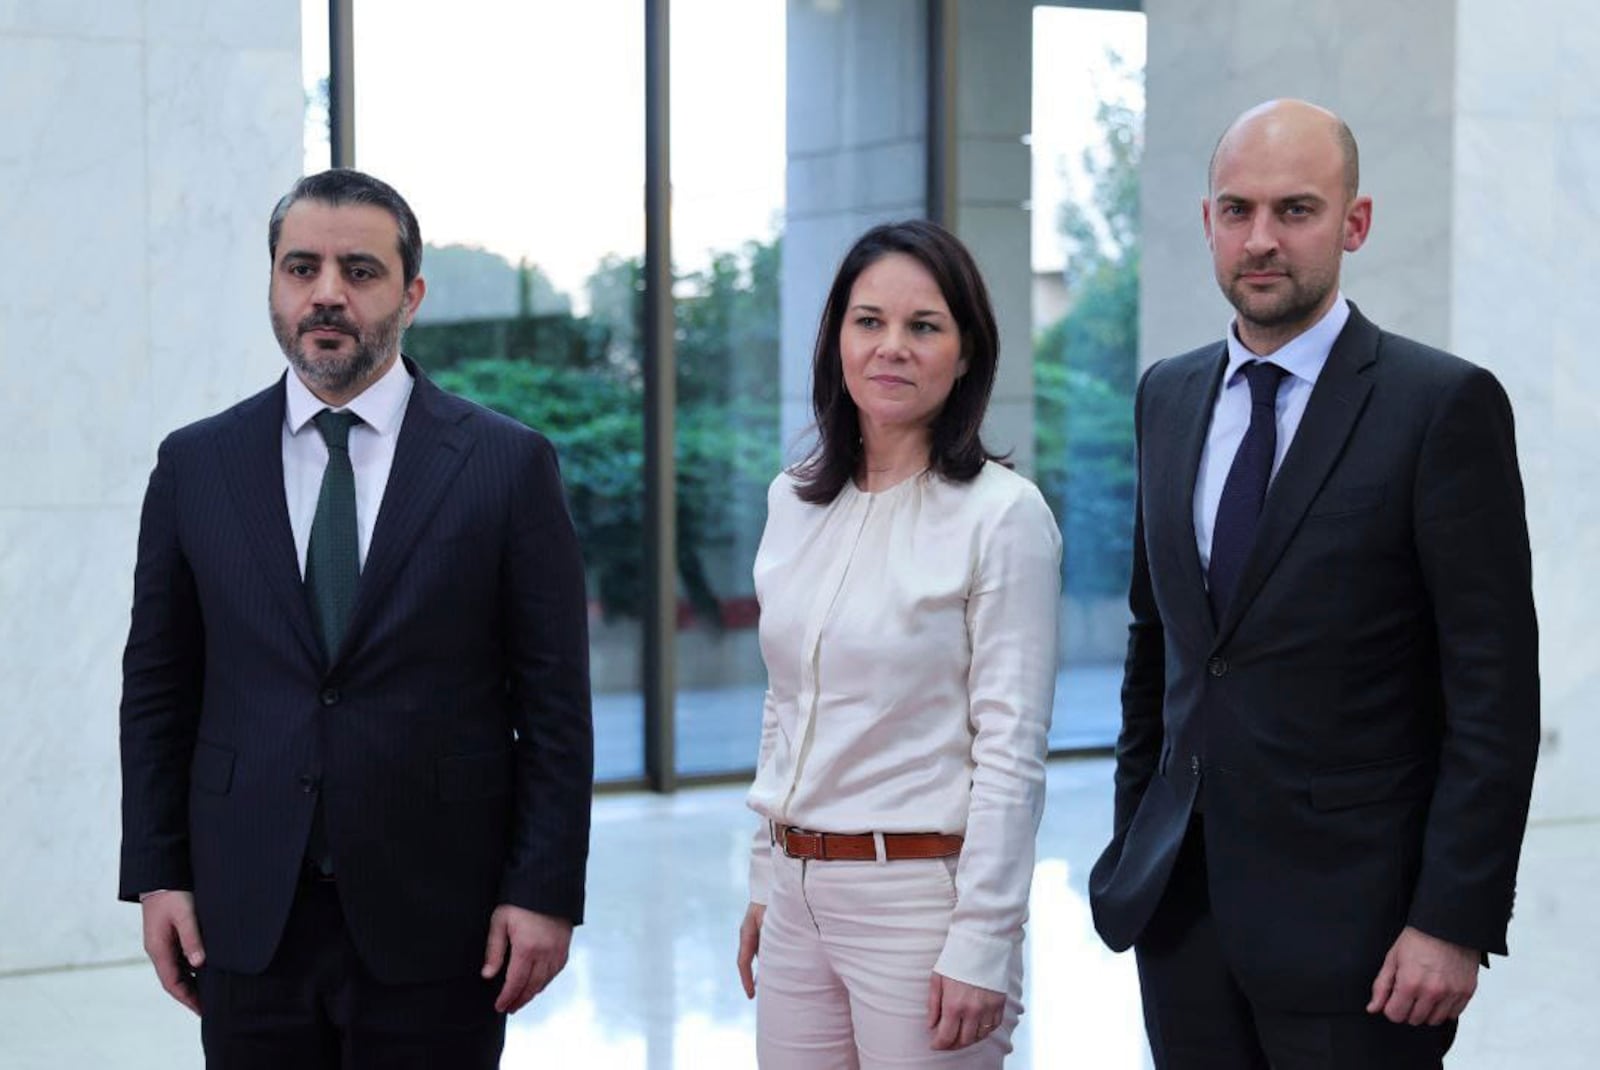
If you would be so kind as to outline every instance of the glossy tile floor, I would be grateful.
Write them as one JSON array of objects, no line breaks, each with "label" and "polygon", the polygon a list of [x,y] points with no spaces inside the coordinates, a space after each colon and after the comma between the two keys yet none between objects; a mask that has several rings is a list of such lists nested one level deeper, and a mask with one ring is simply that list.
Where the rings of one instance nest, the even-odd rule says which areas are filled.
[{"label": "glossy tile floor", "polygon": [[[736,927],[744,906],[744,850],[752,824],[738,787],[686,791],[674,797],[604,796],[596,802],[589,923],[580,930],[568,971],[511,1024],[503,1067],[604,1070],[736,1070],[754,1066],[753,1006],[742,998],[732,964]],[[1600,823],[1535,825],[1528,836],[1512,939],[1514,954],[1486,973],[1448,1065],[1454,1070],[1579,1070],[1600,1065],[1600,928],[1594,918],[1600,880]],[[1136,1070],[1147,1065],[1132,960],[1105,952],[1090,928],[1083,881],[1109,822],[1109,761],[1053,762],[1029,934],[1027,1013],[1009,1067]],[[163,995],[143,963],[0,978],[0,1068],[7,1070],[188,1070],[202,1066],[195,1021]]]}]

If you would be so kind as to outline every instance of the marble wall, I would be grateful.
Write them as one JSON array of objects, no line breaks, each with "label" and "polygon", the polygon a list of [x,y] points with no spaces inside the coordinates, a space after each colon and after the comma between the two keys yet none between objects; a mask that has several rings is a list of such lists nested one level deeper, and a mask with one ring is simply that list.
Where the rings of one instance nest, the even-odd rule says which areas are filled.
[{"label": "marble wall", "polygon": [[1516,412],[1534,553],[1535,589],[1541,624],[1541,668],[1546,732],[1535,804],[1535,815],[1553,818],[1600,817],[1591,771],[1600,754],[1600,723],[1591,712],[1600,683],[1600,485],[1600,379],[1595,373],[1593,308],[1600,289],[1600,66],[1600,10],[1582,0],[1534,0],[1518,5],[1459,0],[1457,13],[1450,325],[1451,348],[1496,372],[1511,396]]},{"label": "marble wall", "polygon": [[0,265],[0,473],[0,787],[0,972],[139,955],[138,913],[114,902],[118,835],[117,707],[139,505],[158,441],[168,430],[221,407],[268,382],[281,365],[265,316],[265,220],[272,204],[300,171],[303,98],[300,86],[299,5],[295,0],[145,0],[0,0],[0,230],[8,247]]},{"label": "marble wall", "polygon": [[1176,0],[1145,0],[1149,35],[1146,149],[1141,193],[1145,241],[1140,353],[1144,364],[1219,337],[1232,314],[1215,286],[1199,222],[1207,162],[1217,136],[1236,113],[1265,98],[1301,95],[1344,114],[1361,144],[1363,188],[1375,199],[1373,237],[1345,266],[1344,292],[1383,326],[1449,349],[1493,370],[1509,390],[1516,413],[1534,553],[1546,732],[1534,802],[1538,819],[1593,817],[1598,809],[1584,772],[1600,754],[1600,728],[1587,709],[1600,686],[1600,609],[1591,593],[1600,585],[1600,496],[1591,474],[1600,464],[1600,383],[1592,373],[1590,306],[1600,280],[1600,72],[1592,61],[1600,45],[1600,10],[1578,0],[1509,4],[1499,0],[1422,0],[1402,5],[1376,0],[1221,0],[1202,6]]}]

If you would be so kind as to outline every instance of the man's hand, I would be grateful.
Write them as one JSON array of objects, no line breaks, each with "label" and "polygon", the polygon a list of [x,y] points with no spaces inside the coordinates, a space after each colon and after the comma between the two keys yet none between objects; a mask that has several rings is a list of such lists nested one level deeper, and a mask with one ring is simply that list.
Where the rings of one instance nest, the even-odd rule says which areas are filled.
[{"label": "man's hand", "polygon": [[760,934],[767,905],[751,902],[739,930],[739,944],[737,961],[740,978],[747,997],[753,999],[755,995],[756,982],[753,970],[754,961],[758,954]]},{"label": "man's hand", "polygon": [[[537,996],[564,967],[568,956],[573,927],[570,921],[502,903],[492,912],[484,964],[480,975],[485,979],[493,978],[505,966],[506,976],[502,989],[495,1003],[496,1012],[515,1013]],[[509,964],[506,954],[508,944],[510,949]]]},{"label": "man's hand", "polygon": [[932,1045],[933,1050],[950,1050],[963,1048],[987,1037],[1001,1022],[1006,1000],[1004,993],[977,987],[933,973],[930,979],[927,1025],[934,1034]]},{"label": "man's hand", "polygon": [[1480,952],[1439,939],[1408,926],[1401,933],[1388,953],[1373,985],[1372,998],[1366,1008],[1368,1013],[1383,1013],[1391,1022],[1436,1026],[1460,1016],[1475,992],[1480,958]]},{"label": "man's hand", "polygon": [[194,971],[204,963],[205,954],[199,931],[192,892],[167,889],[149,894],[141,900],[144,948],[155,968],[162,986],[173,998],[198,1015],[202,1011],[194,979]]}]

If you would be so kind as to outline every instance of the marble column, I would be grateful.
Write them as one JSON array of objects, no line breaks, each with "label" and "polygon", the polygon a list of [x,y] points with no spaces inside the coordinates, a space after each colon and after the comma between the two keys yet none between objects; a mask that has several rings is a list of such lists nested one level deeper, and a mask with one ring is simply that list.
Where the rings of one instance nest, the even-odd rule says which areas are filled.
[{"label": "marble column", "polygon": [[[926,215],[927,0],[788,0],[787,195],[781,298],[782,429],[785,445],[804,447],[811,420],[810,367],[818,319],[837,264],[855,237],[875,223]],[[973,251],[986,277],[1001,329],[1003,353],[986,430],[992,449],[1010,450],[1021,469],[1031,471],[1033,450],[1030,268],[1027,206],[1030,179],[1028,149],[1023,139],[1031,125],[1031,4],[1025,0],[963,0],[957,5],[955,230]]]},{"label": "marble column", "polygon": [[1541,670],[1545,731],[1533,812],[1537,818],[1600,817],[1592,770],[1600,755],[1600,725],[1592,711],[1600,686],[1600,470],[1600,392],[1593,311],[1600,285],[1600,142],[1600,10],[1582,0],[1534,0],[1521,4],[1458,0],[1456,16],[1449,348],[1492,369],[1505,385],[1514,403],[1534,554],[1535,593],[1541,625]]},{"label": "marble column", "polygon": [[985,277],[1001,334],[1000,362],[984,432],[987,445],[997,452],[1008,453],[1021,472],[1032,474],[1035,453],[1031,241],[1031,158],[1026,138],[1032,128],[1032,0],[964,0],[958,7],[956,137],[957,147],[955,228],[972,250]]},{"label": "marble column", "polygon": [[810,444],[805,433],[812,423],[810,369],[818,321],[837,265],[855,238],[875,223],[924,215],[926,179],[926,20],[924,0],[789,0],[787,24],[787,177],[780,309],[781,425],[786,455],[795,458]]},{"label": "marble column", "polygon": [[292,0],[225,0],[221,2],[79,0],[73,3],[0,3],[0,226],[8,251],[0,261],[0,509],[0,814],[0,880],[7,924],[0,931],[0,971],[119,959],[141,954],[137,912],[115,902],[120,783],[116,751],[121,647],[126,634],[139,506],[158,440],[170,429],[218,409],[269,381],[281,364],[266,321],[265,220],[272,204],[300,170],[303,100],[300,85],[299,4]]}]

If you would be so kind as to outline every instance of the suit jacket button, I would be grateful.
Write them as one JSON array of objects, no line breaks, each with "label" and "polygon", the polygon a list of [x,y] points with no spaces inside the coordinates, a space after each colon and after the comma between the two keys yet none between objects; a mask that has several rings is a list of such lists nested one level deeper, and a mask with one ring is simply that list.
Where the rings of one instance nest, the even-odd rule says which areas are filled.
[{"label": "suit jacket button", "polygon": [[1228,668],[1226,660],[1221,657],[1212,657],[1208,663],[1208,670],[1211,676],[1220,678],[1227,674]]},{"label": "suit jacket button", "polygon": [[341,701],[341,693],[336,688],[326,688],[319,695],[320,701],[323,706],[331,707],[337,704]]},{"label": "suit jacket button", "polygon": [[308,794],[315,793],[318,788],[318,778],[307,774],[302,774],[297,779],[298,785],[303,792]]},{"label": "suit jacket button", "polygon": [[1193,775],[1198,776],[1201,771],[1201,759],[1197,756],[1191,756],[1190,763],[1190,768]]}]

